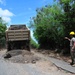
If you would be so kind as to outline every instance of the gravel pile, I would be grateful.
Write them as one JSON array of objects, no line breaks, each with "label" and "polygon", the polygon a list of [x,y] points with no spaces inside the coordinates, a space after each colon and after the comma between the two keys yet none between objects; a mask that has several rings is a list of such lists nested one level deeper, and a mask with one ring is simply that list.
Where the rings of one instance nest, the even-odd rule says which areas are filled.
[{"label": "gravel pile", "polygon": [[17,30],[24,29],[22,30],[26,29],[26,25],[11,25],[9,29],[10,30]]},{"label": "gravel pile", "polygon": [[9,61],[16,63],[35,63],[41,59],[42,58],[40,58],[36,56],[32,53],[28,51],[24,50],[14,50],[7,52],[4,56],[4,58],[8,60]]}]

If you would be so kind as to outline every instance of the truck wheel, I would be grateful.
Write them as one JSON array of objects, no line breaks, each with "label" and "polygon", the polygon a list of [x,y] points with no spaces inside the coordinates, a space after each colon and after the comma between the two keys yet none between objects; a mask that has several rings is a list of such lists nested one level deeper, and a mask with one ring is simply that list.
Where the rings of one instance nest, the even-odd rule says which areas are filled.
[{"label": "truck wheel", "polygon": [[10,51],[11,49],[11,47],[9,43],[7,45],[7,51]]},{"label": "truck wheel", "polygon": [[30,41],[29,39],[27,46],[28,51],[30,51]]},{"label": "truck wheel", "polygon": [[30,51],[30,46],[28,46],[28,51]]}]

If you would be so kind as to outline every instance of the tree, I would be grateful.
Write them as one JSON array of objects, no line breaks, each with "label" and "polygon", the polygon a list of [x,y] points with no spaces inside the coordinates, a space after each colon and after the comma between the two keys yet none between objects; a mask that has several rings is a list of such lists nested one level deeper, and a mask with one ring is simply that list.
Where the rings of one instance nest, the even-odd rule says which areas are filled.
[{"label": "tree", "polygon": [[[69,37],[69,33],[72,31],[75,31],[75,0],[56,0],[60,3],[60,7],[61,6],[64,13],[62,14],[64,15],[62,20],[62,24],[64,27],[65,34],[64,35]],[[69,42],[67,41],[65,42],[63,43],[65,43],[65,47],[69,48]]]},{"label": "tree", "polygon": [[64,12],[64,18],[62,22],[62,23],[65,27],[65,32],[66,30],[65,35],[69,36],[69,32],[71,31],[75,31],[75,13],[74,15],[75,11],[75,0],[58,0],[60,4],[61,5]]},{"label": "tree", "polygon": [[1,17],[0,18],[0,46],[6,45],[5,44],[5,31],[7,27],[6,28],[6,23],[3,21]]},{"label": "tree", "polygon": [[59,4],[55,4],[51,6],[49,5],[44,6],[46,7],[39,8],[36,10],[37,14],[35,17],[34,16],[30,22],[30,26],[33,27],[34,31],[34,35],[40,45],[41,48],[55,48],[57,46],[61,46],[61,41],[63,41],[63,39],[62,39],[64,35],[64,27],[61,22],[62,18],[63,12],[61,9],[60,5]]}]

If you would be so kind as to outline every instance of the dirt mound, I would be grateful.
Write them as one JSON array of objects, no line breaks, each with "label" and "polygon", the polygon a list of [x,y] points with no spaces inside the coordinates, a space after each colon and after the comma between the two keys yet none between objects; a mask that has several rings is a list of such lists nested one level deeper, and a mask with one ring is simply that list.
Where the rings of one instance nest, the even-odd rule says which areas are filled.
[{"label": "dirt mound", "polygon": [[[42,58],[40,58],[36,56],[32,53],[30,51],[22,50],[12,50],[14,51],[10,51],[6,53],[4,59],[6,56],[8,60],[15,63],[35,63],[41,59]],[[7,57],[7,56],[11,56],[12,57]]]},{"label": "dirt mound", "polygon": [[10,30],[17,30],[24,29],[22,30],[26,29],[26,25],[11,25],[9,29]]}]

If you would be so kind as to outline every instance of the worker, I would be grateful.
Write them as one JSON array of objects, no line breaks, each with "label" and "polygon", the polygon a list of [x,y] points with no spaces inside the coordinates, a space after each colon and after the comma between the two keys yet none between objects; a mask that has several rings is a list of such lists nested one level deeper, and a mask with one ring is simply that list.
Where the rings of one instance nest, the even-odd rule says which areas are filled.
[{"label": "worker", "polygon": [[64,38],[67,39],[70,41],[70,51],[71,57],[72,63],[71,61],[70,65],[74,65],[75,53],[75,34],[72,30],[70,33],[70,35],[71,39],[70,39],[67,37]]}]

